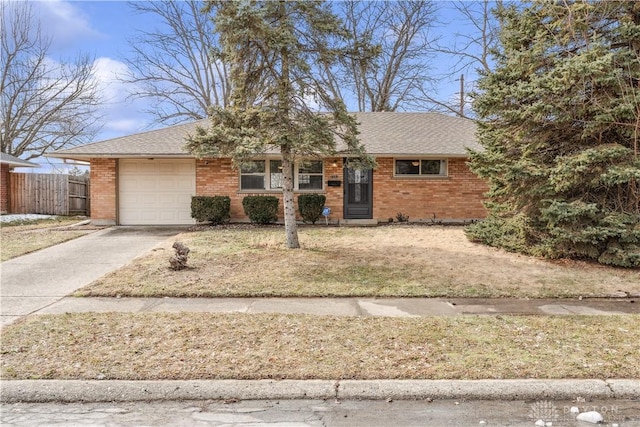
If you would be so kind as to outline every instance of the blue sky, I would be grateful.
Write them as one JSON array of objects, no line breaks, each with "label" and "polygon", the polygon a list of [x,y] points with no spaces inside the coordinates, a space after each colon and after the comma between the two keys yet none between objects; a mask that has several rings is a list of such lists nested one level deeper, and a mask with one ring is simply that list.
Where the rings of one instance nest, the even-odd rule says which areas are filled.
[{"label": "blue sky", "polygon": [[127,65],[122,61],[129,51],[127,40],[135,35],[136,31],[157,25],[149,17],[132,12],[126,1],[71,1],[49,0],[33,2],[34,12],[40,17],[43,32],[52,37],[51,56],[57,59],[72,59],[80,52],[89,54],[95,58],[96,73],[105,102],[98,112],[101,117],[103,126],[96,139],[101,140],[138,132],[149,128],[150,118],[140,112],[144,106],[144,101],[127,99],[127,87],[117,80],[117,75],[125,73]]},{"label": "blue sky", "polygon": [[[95,56],[96,73],[105,102],[98,111],[103,126],[95,140],[102,140],[151,129],[151,118],[143,113],[146,101],[127,99],[128,90],[126,86],[117,80],[116,75],[126,73],[127,67],[123,60],[129,53],[128,39],[132,38],[138,30],[151,29],[159,25],[153,16],[136,14],[126,1],[88,1],[44,0],[31,2],[35,13],[41,20],[43,32],[52,37],[51,56],[55,59],[71,59],[81,52]],[[451,37],[456,30],[454,17],[444,12],[442,20],[453,20],[454,24],[443,30],[446,37]],[[453,96],[457,89],[455,81],[449,88],[443,88]],[[442,2],[440,6],[446,9],[448,3]]]}]

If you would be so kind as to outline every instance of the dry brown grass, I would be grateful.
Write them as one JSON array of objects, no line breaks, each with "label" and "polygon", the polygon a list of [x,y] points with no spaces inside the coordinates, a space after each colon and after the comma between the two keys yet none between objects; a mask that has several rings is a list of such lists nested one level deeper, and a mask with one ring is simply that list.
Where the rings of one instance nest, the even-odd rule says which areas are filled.
[{"label": "dry brown grass", "polygon": [[79,292],[80,296],[163,296],[186,297],[337,296],[504,297],[529,297],[533,298],[591,296],[607,296],[620,291],[640,294],[640,271],[611,268],[584,262],[551,262],[515,254],[469,242],[460,227],[391,226],[371,228],[302,228],[299,232],[303,250],[286,250],[283,245],[283,231],[280,227],[238,229],[216,228],[209,230],[182,234],[175,238],[191,248],[189,263],[192,268],[176,272],[168,268],[173,240],[167,242],[164,246],[105,277]]},{"label": "dry brown grass", "polygon": [[259,379],[263,378],[294,379],[446,379],[527,378],[640,378],[640,315],[597,317],[514,317],[510,316],[476,317],[385,318],[359,317],[355,318],[268,314],[115,314],[89,314],[31,316],[4,328],[1,347],[2,379]]},{"label": "dry brown grass", "polygon": [[0,226],[1,249],[1,261],[3,261],[48,247],[79,237],[89,232],[86,230],[63,228],[79,222],[79,218],[68,218],[60,217],[52,220],[41,220],[20,225],[4,225]]}]

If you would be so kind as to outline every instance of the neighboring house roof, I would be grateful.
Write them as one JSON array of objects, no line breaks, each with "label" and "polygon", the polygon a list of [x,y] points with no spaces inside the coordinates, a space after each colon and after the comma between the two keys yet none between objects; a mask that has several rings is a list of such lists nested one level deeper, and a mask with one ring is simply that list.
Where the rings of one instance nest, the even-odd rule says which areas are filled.
[{"label": "neighboring house roof", "polygon": [[[437,113],[411,112],[376,112],[374,113],[354,113],[359,124],[360,139],[369,154],[381,156],[386,155],[401,156],[422,155],[457,157],[465,157],[467,153],[466,149],[482,150],[475,137],[476,125],[472,120]],[[208,119],[198,121],[88,144],[50,153],[46,156],[73,159],[139,157],[194,157],[184,149],[186,135],[194,135],[197,126],[206,128],[209,124]]]},{"label": "neighboring house roof", "polygon": [[12,167],[39,167],[39,165],[16,157],[5,153],[0,153],[0,164],[6,164]]}]

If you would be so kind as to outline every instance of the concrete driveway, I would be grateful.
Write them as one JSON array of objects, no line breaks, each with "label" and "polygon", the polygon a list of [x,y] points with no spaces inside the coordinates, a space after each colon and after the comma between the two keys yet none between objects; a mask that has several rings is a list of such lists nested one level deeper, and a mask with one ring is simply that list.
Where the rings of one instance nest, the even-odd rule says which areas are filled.
[{"label": "concrete driveway", "polygon": [[124,265],[134,258],[148,251],[167,239],[185,230],[185,228],[169,227],[112,227],[51,247],[6,261],[0,264],[0,325],[4,326],[19,317],[33,313],[56,302],[67,295],[97,279],[107,273]]}]

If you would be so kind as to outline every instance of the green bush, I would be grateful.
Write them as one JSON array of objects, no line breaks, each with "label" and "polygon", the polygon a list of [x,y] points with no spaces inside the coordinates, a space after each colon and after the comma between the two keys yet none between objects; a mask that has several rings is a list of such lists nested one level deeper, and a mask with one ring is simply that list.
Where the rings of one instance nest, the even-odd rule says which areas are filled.
[{"label": "green bush", "polygon": [[191,203],[191,216],[199,222],[203,222],[207,221],[215,225],[222,224],[228,222],[230,218],[230,197],[226,196],[193,196]]},{"label": "green bush", "polygon": [[268,224],[277,221],[278,206],[279,200],[276,196],[247,196],[242,200],[243,208],[245,213],[253,223],[264,224]]},{"label": "green bush", "polygon": [[596,210],[595,206],[579,202],[569,203],[552,202],[541,214],[542,222],[535,223],[525,215],[506,216],[490,215],[484,220],[469,226],[465,230],[468,238],[472,241],[502,248],[509,251],[550,258],[569,258],[597,260],[601,264],[632,268],[640,268],[640,222],[635,215],[611,214],[606,216]]},{"label": "green bush", "polygon": [[311,222],[313,225],[321,217],[326,200],[325,195],[315,194],[301,194],[298,198],[298,207],[300,215],[304,222]]},{"label": "green bush", "polygon": [[586,203],[579,201],[569,203],[565,202],[554,201],[541,211],[541,217],[545,222],[548,239],[560,255],[575,258],[591,258],[603,264],[635,268],[640,267],[640,218],[636,215],[607,211],[592,203]]},{"label": "green bush", "polygon": [[500,217],[496,215],[490,215],[482,221],[472,224],[465,229],[466,235],[471,241],[505,249],[510,252],[520,252],[532,255],[534,243],[529,240],[529,236],[531,229],[530,225],[526,217],[522,215],[518,215],[511,217]]}]

